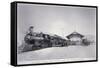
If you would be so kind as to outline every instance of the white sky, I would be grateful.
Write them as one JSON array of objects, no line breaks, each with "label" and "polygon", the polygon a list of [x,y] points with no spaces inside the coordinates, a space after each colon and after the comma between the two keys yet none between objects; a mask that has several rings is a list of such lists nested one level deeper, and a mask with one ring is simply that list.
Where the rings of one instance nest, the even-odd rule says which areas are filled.
[{"label": "white sky", "polygon": [[27,31],[30,26],[35,26],[34,31],[39,32],[50,33],[59,35],[63,37],[67,36],[68,35],[74,31],[76,31],[84,35],[95,35],[96,21],[96,9],[94,8],[83,7],[79,7],[63,6],[57,6],[51,5],[53,6],[42,5],[26,4],[20,4],[22,3],[18,4],[17,13],[17,26],[18,32],[17,30],[18,36],[18,43],[22,42],[24,36],[26,31]]}]

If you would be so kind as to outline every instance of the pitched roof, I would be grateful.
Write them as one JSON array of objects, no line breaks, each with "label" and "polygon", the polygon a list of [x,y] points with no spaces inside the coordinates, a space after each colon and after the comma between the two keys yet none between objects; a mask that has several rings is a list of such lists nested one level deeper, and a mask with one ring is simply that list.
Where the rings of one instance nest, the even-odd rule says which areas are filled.
[{"label": "pitched roof", "polygon": [[77,37],[75,36],[80,37],[82,37],[80,38],[85,37],[83,35],[77,32],[74,32],[72,33],[67,36],[65,36],[69,39],[73,37]]}]

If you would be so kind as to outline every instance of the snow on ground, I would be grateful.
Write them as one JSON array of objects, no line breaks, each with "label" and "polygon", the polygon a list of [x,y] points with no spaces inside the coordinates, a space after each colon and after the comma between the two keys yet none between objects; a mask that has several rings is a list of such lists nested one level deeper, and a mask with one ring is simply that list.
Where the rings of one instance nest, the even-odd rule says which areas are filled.
[{"label": "snow on ground", "polygon": [[85,46],[76,46],[78,45],[74,46],[62,47],[55,47],[40,49],[41,50],[32,51],[21,53],[17,55],[18,64],[26,64],[24,63],[28,64],[29,62],[29,64],[33,63],[34,65],[35,61],[39,61],[40,62],[39,60],[46,60],[61,59],[77,59],[77,58],[81,60],[87,58],[89,58],[87,60],[90,58],[94,58],[91,60],[95,60],[96,54],[96,46],[95,45]]}]

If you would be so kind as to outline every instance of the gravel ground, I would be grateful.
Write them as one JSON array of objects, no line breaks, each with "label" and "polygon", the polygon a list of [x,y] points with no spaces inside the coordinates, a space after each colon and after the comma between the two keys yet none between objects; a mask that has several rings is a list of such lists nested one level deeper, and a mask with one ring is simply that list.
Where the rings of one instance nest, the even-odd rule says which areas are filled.
[{"label": "gravel ground", "polygon": [[61,47],[56,47],[46,48],[34,51],[32,51],[21,53],[17,55],[18,64],[26,64],[24,63],[28,64],[35,63],[32,61],[46,60],[61,59],[71,59],[73,62],[75,58],[76,60],[77,58],[81,60],[87,58],[87,60],[91,58],[93,58],[90,60],[95,60],[96,54],[96,46],[95,45],[83,46],[76,45],[76,46]]}]

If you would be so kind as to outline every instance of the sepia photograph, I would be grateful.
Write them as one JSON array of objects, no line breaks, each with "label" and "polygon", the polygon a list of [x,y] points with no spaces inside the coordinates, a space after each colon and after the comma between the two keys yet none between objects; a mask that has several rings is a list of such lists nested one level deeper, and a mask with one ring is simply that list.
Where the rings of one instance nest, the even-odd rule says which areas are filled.
[{"label": "sepia photograph", "polygon": [[96,44],[96,22],[96,12],[97,12],[95,7],[87,7],[81,6],[83,7],[77,6],[65,6],[55,5],[39,4],[17,3],[17,63],[18,65],[31,64],[36,64],[49,63],[66,62],[83,61],[87,61],[96,60],[97,56],[96,49],[97,45]]}]

